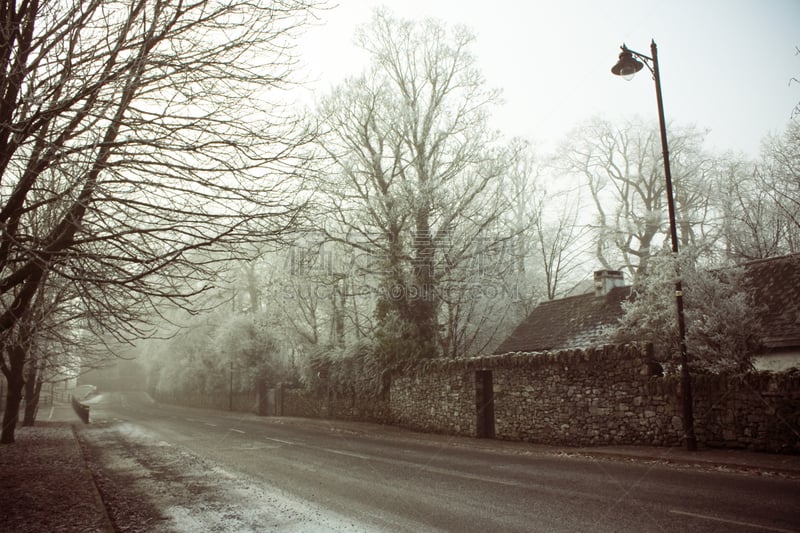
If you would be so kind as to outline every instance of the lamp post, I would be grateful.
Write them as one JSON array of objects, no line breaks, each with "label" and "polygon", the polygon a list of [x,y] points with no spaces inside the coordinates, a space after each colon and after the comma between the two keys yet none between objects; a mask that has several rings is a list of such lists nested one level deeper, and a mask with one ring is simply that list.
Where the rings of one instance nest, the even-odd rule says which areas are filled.
[{"label": "lamp post", "polygon": [[[673,191],[666,131],[656,42],[651,40],[651,57],[642,54],[628,49],[624,43],[621,48],[618,62],[611,68],[612,73],[629,80],[646,65],[652,74],[655,83],[666,186],[671,241],[673,254],[677,261],[678,255],[678,242]],[[698,448],[694,428],[692,391],[687,352],[682,287],[679,275],[675,285],[675,297],[679,335],[680,356],[681,364],[681,383],[683,426],[685,442],[687,450],[694,451]]]}]

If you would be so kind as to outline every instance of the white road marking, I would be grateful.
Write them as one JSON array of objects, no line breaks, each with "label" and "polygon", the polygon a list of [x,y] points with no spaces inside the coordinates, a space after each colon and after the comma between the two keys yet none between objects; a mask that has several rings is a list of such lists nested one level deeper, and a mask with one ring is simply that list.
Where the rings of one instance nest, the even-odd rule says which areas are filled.
[{"label": "white road marking", "polygon": [[284,444],[291,445],[297,445],[300,443],[295,442],[278,439],[275,438],[265,437],[266,440],[272,441]]},{"label": "white road marking", "polygon": [[764,530],[782,533],[796,533],[795,531],[778,528],[752,523],[726,519],[713,516],[699,514],[677,510],[670,510],[669,512],[673,514],[677,514],[701,519],[718,522]]},{"label": "white road marking", "polygon": [[450,470],[422,464],[411,461],[374,456],[357,454],[356,453],[308,445],[306,447],[341,455],[348,456],[360,459],[408,467],[430,473],[437,474],[474,481],[490,483],[518,488],[529,488],[530,484],[526,482],[520,482],[491,476],[461,472],[454,472]]},{"label": "white road marking", "polygon": [[241,434],[245,434],[246,432],[244,431],[232,428],[229,428],[229,431],[236,432]]},{"label": "white road marking", "polygon": [[205,422],[205,425],[212,427],[217,427],[217,424],[209,423],[210,422]]},{"label": "white road marking", "polygon": [[374,460],[374,457],[356,453],[338,450],[327,448],[318,448],[329,453],[331,453],[345,456],[352,457],[365,460]]}]

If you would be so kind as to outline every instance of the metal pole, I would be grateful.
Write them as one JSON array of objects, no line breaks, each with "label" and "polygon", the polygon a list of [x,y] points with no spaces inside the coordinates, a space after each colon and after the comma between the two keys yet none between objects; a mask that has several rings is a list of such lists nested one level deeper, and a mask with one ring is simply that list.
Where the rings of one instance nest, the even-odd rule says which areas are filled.
[{"label": "metal pole", "polygon": [[[686,343],[686,337],[682,291],[682,284],[680,278],[680,271],[675,284],[675,296],[680,348],[682,409],[684,436],[687,450],[694,452],[697,448],[697,442],[694,428],[692,387],[688,361],[688,353]],[[652,39],[651,46],[653,65],[653,71],[656,89],[660,130],[667,195],[672,251],[676,261],[678,260],[678,242],[673,191],[666,130],[656,43]]]}]

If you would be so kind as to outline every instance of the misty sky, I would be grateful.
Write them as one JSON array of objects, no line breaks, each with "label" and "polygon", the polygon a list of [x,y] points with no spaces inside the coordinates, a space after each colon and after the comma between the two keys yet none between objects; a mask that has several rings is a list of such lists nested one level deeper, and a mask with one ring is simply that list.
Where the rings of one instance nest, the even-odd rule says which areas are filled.
[{"label": "misty sky", "polygon": [[468,26],[478,35],[474,51],[490,87],[502,89],[505,103],[495,115],[494,125],[507,134],[528,137],[546,149],[583,120],[597,114],[612,119],[634,115],[657,120],[654,84],[647,71],[628,82],[609,74],[624,41],[631,49],[650,55],[650,41],[654,38],[658,46],[666,119],[679,125],[693,124],[710,130],[707,145],[709,149],[743,151],[752,156],[757,155],[761,139],[768,133],[782,132],[800,98],[800,83],[790,83],[791,77],[800,77],[800,0],[706,0],[634,1],[553,0],[549,2],[510,0],[339,0],[338,6],[322,13],[320,25],[309,30],[301,43],[302,60],[307,64],[306,75],[315,81],[317,93],[362,70],[366,56],[351,43],[355,26],[368,21],[375,6],[386,5],[395,15],[407,18],[431,17]]}]

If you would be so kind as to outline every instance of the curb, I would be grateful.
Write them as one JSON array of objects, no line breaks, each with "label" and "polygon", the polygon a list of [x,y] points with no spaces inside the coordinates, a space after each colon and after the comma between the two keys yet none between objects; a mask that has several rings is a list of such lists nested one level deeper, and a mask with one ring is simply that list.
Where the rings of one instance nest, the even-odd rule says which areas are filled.
[{"label": "curb", "polygon": [[117,530],[110,516],[101,491],[98,485],[96,475],[91,463],[87,456],[86,448],[83,443],[78,434],[75,424],[71,424],[71,430],[81,454],[81,458],[86,470],[89,474],[92,485],[92,490],[94,494],[98,511],[102,514],[104,524],[104,530],[108,533],[116,533]]},{"label": "curb", "polygon": [[[752,463],[735,458],[693,457],[671,453],[677,451],[670,448],[644,448],[638,453],[623,449],[615,450],[607,450],[578,447],[574,448],[505,440],[485,439],[415,431],[398,426],[379,424],[373,424],[374,427],[364,427],[365,422],[356,422],[352,424],[347,421],[328,419],[307,419],[299,417],[256,417],[268,424],[289,425],[299,425],[338,433],[398,440],[425,440],[431,442],[440,442],[447,439],[448,445],[511,454],[539,454],[553,456],[578,457],[602,460],[635,461],[645,463],[657,463],[679,467],[689,468],[696,467],[710,470],[729,471],[761,475],[772,475],[800,480],[800,456],[766,454],[759,452],[734,451],[734,453],[751,454],[741,459],[751,458]],[[705,449],[695,452],[701,456],[705,453],[729,453],[733,450]],[[797,464],[789,467],[767,463],[779,461],[784,457],[787,462],[793,459]]]},{"label": "curb", "polygon": [[572,455],[600,460],[610,460],[633,461],[645,463],[658,463],[677,467],[690,468],[703,468],[708,470],[729,471],[769,476],[776,476],[793,479],[800,479],[800,468],[786,468],[767,465],[746,464],[742,462],[699,459],[694,459],[687,457],[675,457],[607,451],[597,451],[581,449],[573,452],[563,451],[567,455]]}]

